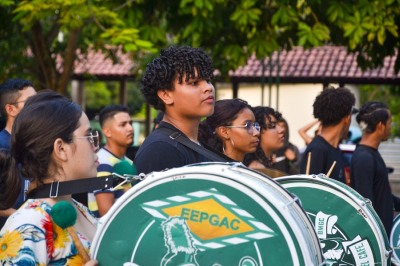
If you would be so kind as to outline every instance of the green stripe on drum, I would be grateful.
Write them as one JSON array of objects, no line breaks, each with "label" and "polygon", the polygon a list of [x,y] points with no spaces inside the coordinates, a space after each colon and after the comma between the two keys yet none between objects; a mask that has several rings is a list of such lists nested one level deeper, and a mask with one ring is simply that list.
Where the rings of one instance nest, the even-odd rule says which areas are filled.
[{"label": "green stripe on drum", "polygon": [[300,198],[302,204],[313,224],[321,243],[324,255],[328,263],[336,263],[339,265],[390,265],[390,253],[391,253],[385,231],[376,213],[369,202],[352,189],[335,180],[320,176],[291,176],[275,179],[285,188]]},{"label": "green stripe on drum", "polygon": [[181,265],[256,265],[317,265],[321,263],[321,254],[312,253],[307,246],[315,246],[319,247],[319,243],[312,243],[312,238],[302,233],[307,225],[300,225],[301,218],[295,219],[296,213],[290,201],[285,196],[272,198],[276,193],[265,185],[259,185],[257,189],[252,189],[256,183],[254,179],[238,172],[230,165],[208,165],[210,166],[184,167],[148,175],[145,180],[132,188],[116,202],[107,215],[100,220],[98,230],[92,245],[91,254],[102,265]]}]

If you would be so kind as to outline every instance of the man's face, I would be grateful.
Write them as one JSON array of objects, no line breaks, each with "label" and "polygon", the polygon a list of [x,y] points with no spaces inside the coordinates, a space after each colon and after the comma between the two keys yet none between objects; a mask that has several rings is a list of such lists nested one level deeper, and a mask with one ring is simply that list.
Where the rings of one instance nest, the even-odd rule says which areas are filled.
[{"label": "man's face", "polygon": [[128,147],[133,144],[133,139],[134,133],[132,125],[132,120],[129,114],[125,112],[119,112],[112,117],[114,118],[109,119],[104,123],[103,128],[103,132],[107,138],[107,142],[112,142],[119,146]]},{"label": "man's face", "polygon": [[[171,93],[173,104],[181,115],[192,118],[197,118],[206,117],[212,115],[214,111],[215,97],[215,92],[214,87],[210,81],[198,78],[193,78],[186,81],[184,76],[182,84],[179,84],[177,79],[174,82],[174,89]],[[196,75],[197,77],[197,70]]]},{"label": "man's face", "polygon": [[391,113],[392,112],[388,111],[389,115],[389,117],[387,121],[384,125],[384,129],[382,141],[385,141],[389,139],[391,132],[391,126],[392,120]]}]

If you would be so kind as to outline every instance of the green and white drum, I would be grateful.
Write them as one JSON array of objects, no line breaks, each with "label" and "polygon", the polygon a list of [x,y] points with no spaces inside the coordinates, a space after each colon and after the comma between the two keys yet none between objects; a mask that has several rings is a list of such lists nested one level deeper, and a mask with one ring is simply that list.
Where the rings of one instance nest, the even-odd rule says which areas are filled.
[{"label": "green and white drum", "polygon": [[396,265],[400,265],[400,214],[399,214],[394,218],[393,225],[389,240],[390,242],[390,246],[393,247],[392,262]]},{"label": "green and white drum", "polygon": [[204,163],[148,174],[144,180],[130,189],[115,203],[107,214],[101,218],[91,249],[91,256],[99,261],[99,265],[208,265],[212,266],[225,265],[251,266],[266,265],[319,265],[324,262],[321,247],[312,224],[304,210],[287,190],[271,179],[240,164],[222,163]]},{"label": "green and white drum", "polygon": [[390,259],[391,251],[386,233],[382,224],[371,203],[350,187],[342,183],[322,175],[317,176],[313,175],[312,176],[300,175],[277,178],[275,180],[288,190],[300,198],[301,204],[306,211],[314,225],[315,230],[320,240],[324,255],[328,265],[390,265]]}]

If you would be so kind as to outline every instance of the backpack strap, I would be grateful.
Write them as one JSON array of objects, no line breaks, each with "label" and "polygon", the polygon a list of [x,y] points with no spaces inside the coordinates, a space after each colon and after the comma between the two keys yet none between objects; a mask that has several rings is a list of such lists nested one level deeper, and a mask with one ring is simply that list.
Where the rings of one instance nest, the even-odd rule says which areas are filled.
[{"label": "backpack strap", "polygon": [[198,145],[193,142],[188,138],[186,136],[179,132],[166,127],[156,129],[159,130],[163,133],[169,136],[170,139],[174,140],[191,149],[204,156],[212,161],[221,162],[225,162],[232,161],[227,158],[225,158],[211,151],[200,145]]}]

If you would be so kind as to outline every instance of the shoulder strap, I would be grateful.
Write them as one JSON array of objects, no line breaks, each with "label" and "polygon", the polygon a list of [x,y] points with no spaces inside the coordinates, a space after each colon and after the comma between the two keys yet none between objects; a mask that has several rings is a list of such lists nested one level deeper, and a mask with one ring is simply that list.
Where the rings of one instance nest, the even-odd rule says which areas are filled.
[{"label": "shoulder strap", "polygon": [[204,156],[212,161],[221,162],[227,162],[228,160],[211,151],[207,149],[202,146],[196,144],[191,141],[186,137],[181,134],[180,132],[164,127],[156,129],[166,134],[173,140],[174,140],[195,151]]},{"label": "shoulder strap", "polygon": [[111,176],[97,177],[75,180],[60,182],[51,182],[53,183],[43,185],[35,189],[28,193],[27,198],[33,198],[31,199],[40,198],[52,198],[60,196],[87,192],[91,192],[95,190],[105,189],[109,189],[113,187],[114,177],[110,175]]}]

